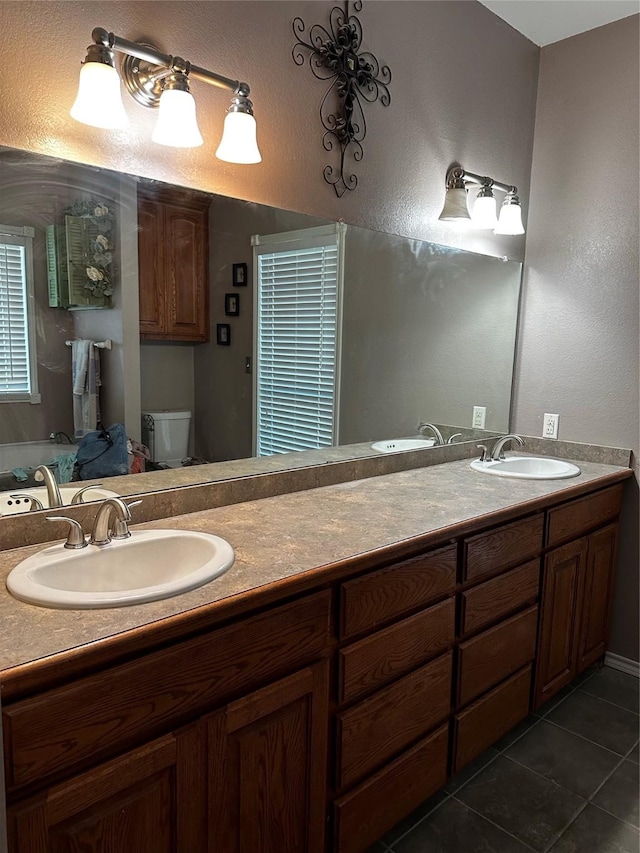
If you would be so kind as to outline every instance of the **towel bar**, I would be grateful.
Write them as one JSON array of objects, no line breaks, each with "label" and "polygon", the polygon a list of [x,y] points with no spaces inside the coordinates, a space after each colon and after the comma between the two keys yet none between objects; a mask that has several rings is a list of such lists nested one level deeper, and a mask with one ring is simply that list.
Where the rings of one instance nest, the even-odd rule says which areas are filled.
[{"label": "towel bar", "polygon": [[[112,350],[112,340],[110,339],[103,340],[105,341],[94,342],[94,346],[101,349]],[[65,342],[66,346],[72,346],[73,341],[67,340]]]}]

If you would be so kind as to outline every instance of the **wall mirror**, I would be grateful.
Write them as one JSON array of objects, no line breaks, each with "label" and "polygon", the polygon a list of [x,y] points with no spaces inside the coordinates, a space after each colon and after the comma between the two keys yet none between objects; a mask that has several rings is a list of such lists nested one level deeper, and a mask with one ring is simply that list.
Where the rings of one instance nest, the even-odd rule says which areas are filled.
[{"label": "wall mirror", "polygon": [[[189,484],[352,457],[376,455],[373,442],[416,436],[419,421],[439,424],[445,437],[460,441],[474,439],[474,406],[485,412],[475,423],[494,433],[508,430],[522,263],[348,226],[342,226],[299,213],[165,185],[137,177],[9,149],[0,149],[0,242],[7,246],[19,228],[30,234],[31,282],[25,291],[26,323],[33,349],[33,391],[15,394],[7,384],[0,386],[0,493],[21,488],[12,471],[26,471],[72,452],[64,435],[74,436],[71,349],[66,343],[75,339],[111,340],[113,349],[100,351],[102,420],[107,425],[122,421],[131,437],[140,439],[144,413],[187,412],[187,457],[209,463],[189,467]],[[255,385],[264,354],[256,351],[257,310],[265,329],[268,300],[260,305],[258,295],[268,293],[269,270],[294,246],[315,246],[329,234],[340,246],[336,265],[341,283],[335,313],[333,402],[330,445],[319,449],[313,435],[292,453],[265,456],[256,443]],[[164,213],[162,228],[149,225],[150,202],[204,211],[206,234],[197,242],[206,267],[205,283],[194,281],[193,254],[183,220]],[[114,293],[88,290],[86,253],[95,250],[105,210],[112,219],[109,266],[103,266]],[[179,469],[173,482],[155,472],[133,475],[130,487],[116,489],[128,494],[184,484]],[[192,298],[200,285],[209,292],[208,342],[193,342],[191,324],[208,325]],[[73,216],[88,216],[89,224],[80,221],[85,261],[77,261],[68,231]],[[0,302],[0,328],[8,349],[11,308]],[[51,247],[64,232],[69,257]],[[315,309],[308,314],[312,334],[318,334]],[[271,416],[263,387],[263,414]],[[173,284],[161,282],[170,267]],[[173,285],[174,297],[162,292]],[[62,296],[73,305],[60,307]],[[172,315],[173,330],[165,328]]]}]

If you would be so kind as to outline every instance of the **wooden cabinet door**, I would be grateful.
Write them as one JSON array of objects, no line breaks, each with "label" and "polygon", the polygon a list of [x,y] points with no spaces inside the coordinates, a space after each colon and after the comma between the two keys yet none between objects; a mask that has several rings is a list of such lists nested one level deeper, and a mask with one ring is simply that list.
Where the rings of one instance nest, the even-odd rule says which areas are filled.
[{"label": "wooden cabinet door", "polygon": [[208,220],[207,211],[178,205],[168,205],[165,209],[165,266],[167,311],[166,334],[169,339],[196,341],[205,341],[208,337]]},{"label": "wooden cabinet door", "polygon": [[608,638],[609,620],[613,573],[615,564],[617,537],[617,524],[612,524],[588,537],[587,555],[581,591],[580,627],[577,660],[577,672],[581,672],[605,653]]},{"label": "wooden cabinet door", "polygon": [[166,307],[164,274],[165,270],[163,228],[164,213],[162,204],[155,200],[141,195],[138,201],[138,262],[139,284],[139,309],[140,331],[142,338],[150,337],[155,338],[164,336],[166,327]]},{"label": "wooden cabinet door", "polygon": [[584,571],[587,547],[586,539],[581,539],[550,552],[545,559],[539,635],[534,708],[539,706],[572,680],[576,673],[577,657],[577,622],[579,615],[579,594],[580,578]]},{"label": "wooden cabinet door", "polygon": [[324,846],[328,712],[328,666],[323,661],[226,706],[222,711],[207,718],[209,767],[209,852],[215,853],[322,853]]},{"label": "wooden cabinet door", "polygon": [[206,849],[206,774],[204,725],[196,724],[137,749],[49,789],[26,802],[8,807],[9,849],[14,853],[148,853],[199,853]]}]

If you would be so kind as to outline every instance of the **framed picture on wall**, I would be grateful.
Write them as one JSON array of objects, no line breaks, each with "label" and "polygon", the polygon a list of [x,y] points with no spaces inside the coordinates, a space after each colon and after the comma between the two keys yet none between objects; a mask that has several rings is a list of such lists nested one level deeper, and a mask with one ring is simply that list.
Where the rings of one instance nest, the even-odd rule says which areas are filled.
[{"label": "framed picture on wall", "polygon": [[230,346],[231,338],[231,328],[229,324],[217,324],[216,329],[216,341],[218,345],[225,346]]},{"label": "framed picture on wall", "polygon": [[239,316],[239,294],[233,293],[225,293],[225,316]]},{"label": "framed picture on wall", "polygon": [[248,279],[248,269],[246,263],[237,263],[232,265],[232,282],[234,287],[246,286]]}]

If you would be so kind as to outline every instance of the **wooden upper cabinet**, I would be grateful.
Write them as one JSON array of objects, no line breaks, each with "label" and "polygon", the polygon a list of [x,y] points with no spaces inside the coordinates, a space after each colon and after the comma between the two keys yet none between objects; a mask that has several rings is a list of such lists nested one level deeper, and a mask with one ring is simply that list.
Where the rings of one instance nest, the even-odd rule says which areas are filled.
[{"label": "wooden upper cabinet", "polygon": [[157,335],[163,335],[166,326],[165,315],[165,302],[162,298],[162,290],[159,284],[164,270],[163,208],[160,203],[150,198],[138,198],[138,235],[139,299],[139,316],[141,337]]},{"label": "wooden upper cabinet", "polygon": [[145,187],[138,190],[138,236],[140,331],[141,339],[198,342],[207,341],[209,336],[208,298],[208,197],[183,190],[155,189]]},{"label": "wooden upper cabinet", "polygon": [[22,804],[9,807],[7,812],[9,849],[14,853],[103,853],[110,851],[121,853],[139,853],[146,850],[155,853],[206,853],[206,797],[203,781],[206,770],[204,728],[196,723],[177,733],[162,738],[44,791]]}]

